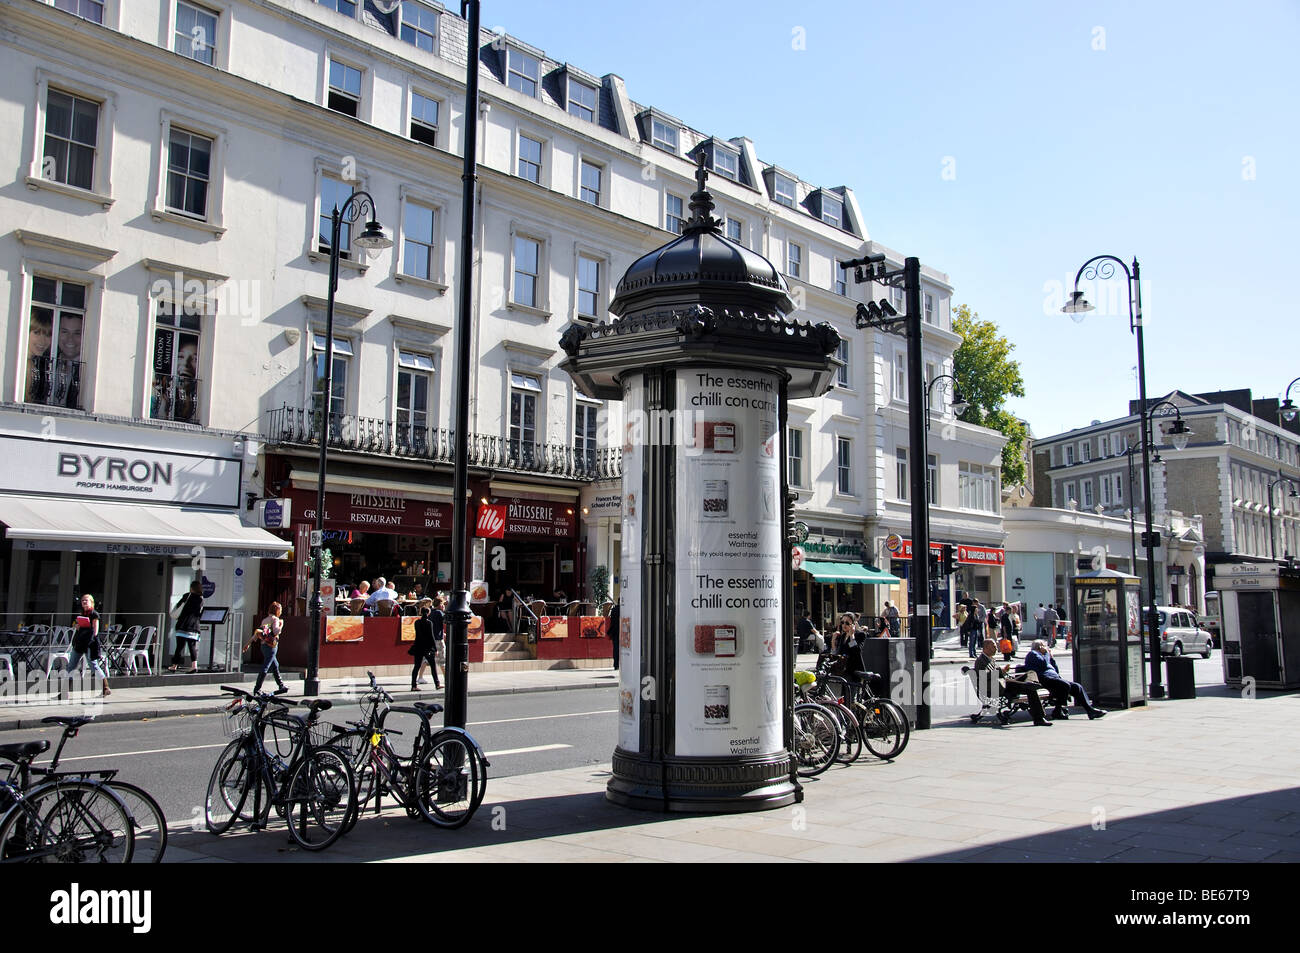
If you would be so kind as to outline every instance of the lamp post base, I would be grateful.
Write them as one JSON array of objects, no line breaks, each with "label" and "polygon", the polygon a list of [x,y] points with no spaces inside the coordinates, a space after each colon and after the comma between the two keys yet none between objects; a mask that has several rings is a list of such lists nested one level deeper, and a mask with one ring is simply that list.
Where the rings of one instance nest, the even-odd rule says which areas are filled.
[{"label": "lamp post base", "polygon": [[1152,699],[1161,699],[1167,696],[1166,690],[1162,684],[1154,684],[1149,687],[1148,696]]},{"label": "lamp post base", "polygon": [[745,760],[732,759],[684,758],[653,760],[626,753],[618,748],[612,758],[613,778],[607,783],[606,797],[610,802],[633,809],[673,813],[737,813],[780,808],[802,801],[802,788],[791,780],[791,762],[788,754]]}]

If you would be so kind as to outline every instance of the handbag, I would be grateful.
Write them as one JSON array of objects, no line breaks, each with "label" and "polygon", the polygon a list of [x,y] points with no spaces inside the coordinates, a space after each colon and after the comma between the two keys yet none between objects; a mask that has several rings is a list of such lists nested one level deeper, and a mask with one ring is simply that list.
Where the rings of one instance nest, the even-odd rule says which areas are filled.
[{"label": "handbag", "polygon": [[170,619],[174,621],[179,619],[185,601],[183,597],[179,602],[170,609],[168,614]]}]

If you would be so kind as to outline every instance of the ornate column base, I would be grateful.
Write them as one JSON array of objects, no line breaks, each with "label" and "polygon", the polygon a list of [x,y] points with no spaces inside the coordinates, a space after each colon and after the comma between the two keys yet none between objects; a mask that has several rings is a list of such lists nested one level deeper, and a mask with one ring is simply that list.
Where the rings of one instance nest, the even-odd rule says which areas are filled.
[{"label": "ornate column base", "polygon": [[616,749],[612,758],[613,777],[607,785],[606,797],[610,802],[635,809],[665,812],[702,813],[735,813],[779,808],[803,801],[802,788],[791,781],[791,758],[787,753],[749,760],[696,758],[673,758],[655,761]]}]

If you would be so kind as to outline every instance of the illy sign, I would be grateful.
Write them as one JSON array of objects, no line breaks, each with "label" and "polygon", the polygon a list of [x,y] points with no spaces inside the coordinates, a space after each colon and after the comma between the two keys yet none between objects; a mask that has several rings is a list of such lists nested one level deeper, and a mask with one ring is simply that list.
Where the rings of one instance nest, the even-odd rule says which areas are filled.
[{"label": "illy sign", "polygon": [[505,536],[507,504],[484,504],[479,507],[475,534],[477,537],[501,539]]}]

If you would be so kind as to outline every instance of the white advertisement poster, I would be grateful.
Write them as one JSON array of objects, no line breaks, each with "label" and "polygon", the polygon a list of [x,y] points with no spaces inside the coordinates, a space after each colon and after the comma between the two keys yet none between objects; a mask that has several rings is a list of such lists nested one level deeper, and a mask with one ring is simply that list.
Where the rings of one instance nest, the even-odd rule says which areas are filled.
[{"label": "white advertisement poster", "polygon": [[781,587],[779,381],[773,374],[732,369],[688,368],[677,372],[676,670],[675,753],[682,756],[766,755],[782,752],[781,709]]},{"label": "white advertisement poster", "polygon": [[641,499],[647,435],[643,429],[644,375],[634,374],[625,382],[624,399],[625,419],[628,423],[623,434],[621,563],[619,631],[613,636],[618,639],[620,684],[619,699],[619,747],[628,752],[639,752],[641,656],[641,532],[643,507]]}]

